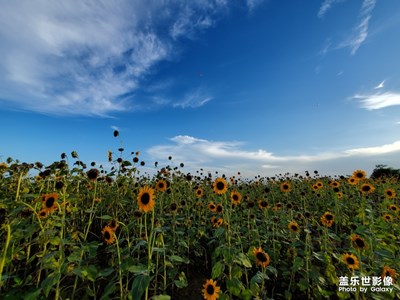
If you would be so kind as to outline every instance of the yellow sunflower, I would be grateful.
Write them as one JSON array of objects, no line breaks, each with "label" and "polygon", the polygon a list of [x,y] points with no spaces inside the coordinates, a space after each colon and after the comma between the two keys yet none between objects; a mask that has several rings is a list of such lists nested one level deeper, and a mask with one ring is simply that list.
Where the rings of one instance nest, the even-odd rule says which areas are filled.
[{"label": "yellow sunflower", "polygon": [[236,205],[240,203],[242,198],[241,194],[239,193],[241,192],[236,191],[232,191],[230,195],[231,199],[233,204]]},{"label": "yellow sunflower", "polygon": [[256,259],[256,264],[261,266],[262,267],[267,267],[270,263],[270,258],[268,254],[264,252],[263,251],[261,247],[257,248],[256,247],[253,249],[253,253]]},{"label": "yellow sunflower", "polygon": [[204,190],[201,188],[197,188],[195,192],[197,198],[202,198],[204,195]]},{"label": "yellow sunflower", "polygon": [[390,210],[396,213],[397,212],[400,210],[398,206],[394,204],[392,204],[388,206],[389,210]]},{"label": "yellow sunflower", "polygon": [[322,224],[326,227],[332,227],[335,218],[333,214],[329,212],[325,212],[321,217],[320,219]]},{"label": "yellow sunflower", "polygon": [[366,172],[363,170],[355,170],[352,175],[355,178],[359,180],[365,179],[366,177]]},{"label": "yellow sunflower", "polygon": [[109,222],[108,223],[108,227],[115,232],[117,230],[118,226],[118,221],[114,219]]},{"label": "yellow sunflower", "polygon": [[39,211],[38,214],[40,218],[44,218],[48,217],[48,216],[49,213],[47,209],[43,209]]},{"label": "yellow sunflower", "polygon": [[104,241],[109,245],[113,243],[114,243],[115,239],[114,232],[109,226],[105,226],[102,231]]},{"label": "yellow sunflower", "polygon": [[58,208],[57,201],[59,197],[60,196],[56,193],[49,193],[51,194],[46,194],[42,196],[42,204],[43,208],[47,210],[48,213],[50,213],[54,211]]},{"label": "yellow sunflower", "polygon": [[334,181],[329,184],[329,185],[334,188],[335,187],[340,187],[340,183],[338,181]]},{"label": "yellow sunflower", "polygon": [[359,263],[358,259],[355,255],[348,253],[342,255],[342,261],[346,264],[349,269],[358,269],[359,267]]},{"label": "yellow sunflower", "polygon": [[351,185],[357,185],[359,181],[360,180],[356,178],[352,176],[353,177],[349,177],[348,179],[348,183]]},{"label": "yellow sunflower", "polygon": [[286,182],[283,182],[280,186],[280,190],[285,193],[287,193],[291,191],[291,187],[290,183]]},{"label": "yellow sunflower", "polygon": [[212,202],[208,204],[208,209],[212,212],[216,212],[217,206]]},{"label": "yellow sunflower", "polygon": [[387,222],[392,222],[393,220],[393,216],[387,213],[383,215],[383,219]]},{"label": "yellow sunflower", "polygon": [[367,248],[367,244],[366,244],[364,239],[360,236],[358,234],[354,234],[349,238],[352,240],[353,244],[354,247],[360,250],[366,249]]},{"label": "yellow sunflower", "polygon": [[320,189],[323,187],[323,183],[321,181],[317,181],[319,182],[316,182],[317,187]]},{"label": "yellow sunflower", "polygon": [[228,189],[228,185],[225,179],[221,177],[217,178],[216,178],[213,184],[213,190],[216,194],[220,195],[224,194],[227,190]]},{"label": "yellow sunflower", "polygon": [[339,199],[341,199],[343,196],[343,192],[337,192],[336,194]]},{"label": "yellow sunflower", "polygon": [[265,200],[262,199],[258,201],[258,206],[261,210],[262,209],[268,208],[268,202]]},{"label": "yellow sunflower", "polygon": [[157,191],[162,192],[166,191],[168,187],[168,185],[166,181],[162,179],[161,179],[157,181],[156,186]]},{"label": "yellow sunflower", "polygon": [[203,286],[204,289],[202,290],[203,296],[205,300],[217,300],[215,299],[219,298],[220,288],[221,287],[217,286],[217,282],[212,279],[208,279],[210,280],[206,280],[205,284]]},{"label": "yellow sunflower", "polygon": [[146,213],[152,211],[154,207],[155,203],[154,198],[154,189],[148,186],[145,186],[140,188],[137,198],[139,209],[141,211]]},{"label": "yellow sunflower", "polygon": [[289,222],[288,226],[289,230],[293,233],[298,233],[300,229],[300,228],[297,222],[293,221]]},{"label": "yellow sunflower", "polygon": [[381,276],[382,278],[387,277],[391,277],[392,279],[392,283],[393,283],[397,282],[395,280],[398,275],[398,274],[395,269],[393,269],[385,265],[383,268]]},{"label": "yellow sunflower", "polygon": [[396,191],[392,189],[386,189],[384,192],[385,196],[389,199],[392,199],[396,197]]},{"label": "yellow sunflower", "polygon": [[368,183],[366,183],[361,185],[360,190],[363,194],[370,194],[374,192],[375,188],[374,186]]}]

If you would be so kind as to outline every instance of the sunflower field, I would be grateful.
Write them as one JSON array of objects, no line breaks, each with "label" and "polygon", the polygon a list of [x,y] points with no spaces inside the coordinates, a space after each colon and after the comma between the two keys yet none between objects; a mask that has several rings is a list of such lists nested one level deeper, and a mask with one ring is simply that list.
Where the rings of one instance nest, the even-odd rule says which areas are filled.
[{"label": "sunflower field", "polygon": [[400,299],[400,215],[399,202],[400,184],[397,178],[370,179],[363,170],[357,170],[350,176],[323,177],[318,174],[288,175],[242,179],[239,173],[231,178],[217,174],[213,175],[200,170],[193,174],[185,172],[183,163],[175,167],[171,158],[171,166],[160,167],[155,163],[155,176],[141,175],[140,152],[133,152],[125,157],[122,147],[116,154],[109,151],[108,158],[113,167],[107,170],[93,162],[89,166],[80,160],[77,152],[61,155],[61,160],[45,166],[39,162],[33,164],[21,163],[10,158],[0,166],[0,299],[151,299],[155,300],[186,299]]}]

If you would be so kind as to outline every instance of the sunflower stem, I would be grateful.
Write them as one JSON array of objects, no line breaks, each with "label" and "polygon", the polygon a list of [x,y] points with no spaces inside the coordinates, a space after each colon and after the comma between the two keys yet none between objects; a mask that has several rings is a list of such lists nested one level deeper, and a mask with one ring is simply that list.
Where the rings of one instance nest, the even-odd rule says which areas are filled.
[{"label": "sunflower stem", "polygon": [[2,278],[2,274],[5,263],[7,252],[11,238],[11,228],[9,224],[8,224],[4,227],[6,227],[7,233],[6,239],[5,246],[3,250],[4,251],[2,257],[2,259],[0,263],[0,289],[3,285]]}]

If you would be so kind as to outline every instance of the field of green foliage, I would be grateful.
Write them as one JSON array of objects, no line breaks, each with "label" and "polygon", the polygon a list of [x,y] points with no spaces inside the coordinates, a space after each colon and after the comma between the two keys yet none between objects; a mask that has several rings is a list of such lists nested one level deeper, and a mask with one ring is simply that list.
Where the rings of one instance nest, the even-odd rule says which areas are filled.
[{"label": "field of green foliage", "polygon": [[46,167],[40,163],[28,164],[9,159],[0,164],[0,299],[208,299],[400,299],[400,213],[399,204],[400,182],[394,178],[370,179],[364,171],[358,169],[350,176],[321,177],[318,172],[271,177],[258,177],[251,180],[241,178],[240,174],[228,179],[221,174],[207,174],[200,170],[194,174],[186,173],[184,165],[159,167],[156,162],[157,173],[152,177],[141,175],[140,152],[125,157],[122,149],[115,153],[109,152],[108,157],[113,169],[107,171],[94,163],[88,165],[80,161],[77,153],[62,154],[61,159]]}]

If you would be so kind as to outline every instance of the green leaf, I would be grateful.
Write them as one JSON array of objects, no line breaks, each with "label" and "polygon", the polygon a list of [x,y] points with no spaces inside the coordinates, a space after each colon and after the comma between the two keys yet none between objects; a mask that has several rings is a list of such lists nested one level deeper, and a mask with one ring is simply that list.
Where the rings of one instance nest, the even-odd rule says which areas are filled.
[{"label": "green leaf", "polygon": [[[40,294],[42,290],[41,288],[35,288],[26,292],[22,295],[22,299],[25,300],[34,300],[38,299]],[[5,299],[7,299],[6,297]]]},{"label": "green leaf", "polygon": [[235,278],[231,278],[233,279],[229,279],[226,281],[227,287],[228,291],[234,295],[239,297],[242,291],[245,289],[242,283],[239,279]]},{"label": "green leaf", "polygon": [[99,299],[102,300],[109,299],[109,297],[108,296],[115,292],[117,284],[113,281],[110,281],[105,288],[101,298]]},{"label": "green leaf", "polygon": [[251,268],[252,266],[249,258],[243,253],[239,253],[237,256],[238,257],[234,259],[234,262],[238,263],[244,266],[244,267]]},{"label": "green leaf", "polygon": [[114,272],[114,268],[110,267],[110,268],[105,269],[98,272],[97,277],[107,277],[109,275]]},{"label": "green leaf", "polygon": [[135,278],[132,285],[132,289],[131,292],[133,299],[141,299],[143,294],[148,286],[149,286],[150,280],[150,275],[140,274],[135,277]]},{"label": "green leaf", "polygon": [[52,288],[60,279],[61,278],[61,274],[58,274],[52,273],[46,279],[45,278],[41,284],[41,287],[47,299],[49,293]]},{"label": "green leaf", "polygon": [[127,266],[126,270],[129,272],[137,274],[143,274],[147,273],[147,266],[143,265],[130,265],[132,266]]},{"label": "green leaf", "polygon": [[304,263],[304,259],[300,257],[297,256],[294,260],[292,268],[292,272],[295,272],[301,269],[302,266],[303,268]]},{"label": "green leaf", "polygon": [[170,258],[171,262],[178,262],[187,264],[189,263],[189,259],[180,257],[180,256],[175,255],[171,255],[170,257],[169,255],[169,260]]},{"label": "green leaf", "polygon": [[104,216],[99,217],[99,219],[108,220],[114,219],[109,215],[102,215]]},{"label": "green leaf", "polygon": [[212,278],[219,278],[223,272],[225,267],[222,261],[219,261],[213,266],[212,271]]}]

